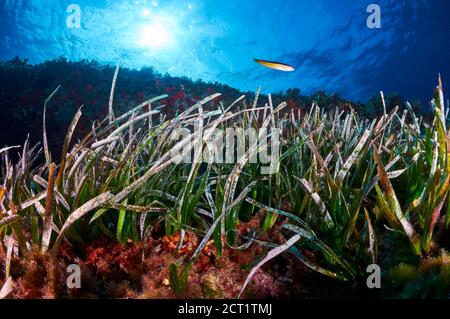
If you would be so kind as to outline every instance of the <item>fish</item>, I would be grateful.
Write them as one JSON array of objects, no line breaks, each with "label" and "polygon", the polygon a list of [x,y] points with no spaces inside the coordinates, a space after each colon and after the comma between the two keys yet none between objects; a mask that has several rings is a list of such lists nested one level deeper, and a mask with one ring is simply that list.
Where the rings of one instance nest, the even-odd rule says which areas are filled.
[{"label": "fish", "polygon": [[280,62],[268,61],[254,58],[254,61],[266,67],[277,70],[286,72],[290,72],[295,71],[295,68],[294,67],[287,64],[281,63]]}]

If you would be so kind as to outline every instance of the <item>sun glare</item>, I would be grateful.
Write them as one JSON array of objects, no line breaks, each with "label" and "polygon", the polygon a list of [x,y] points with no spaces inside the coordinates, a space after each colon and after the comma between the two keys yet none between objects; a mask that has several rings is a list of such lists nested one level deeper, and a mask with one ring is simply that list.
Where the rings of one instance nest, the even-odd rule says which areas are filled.
[{"label": "sun glare", "polygon": [[147,17],[149,17],[151,14],[151,10],[147,8],[144,8],[141,13],[142,13],[142,16]]},{"label": "sun glare", "polygon": [[162,48],[166,48],[171,42],[171,36],[166,27],[162,23],[158,22],[154,22],[154,23],[146,25],[140,28],[139,35],[139,45],[143,47],[149,47],[155,49]]}]

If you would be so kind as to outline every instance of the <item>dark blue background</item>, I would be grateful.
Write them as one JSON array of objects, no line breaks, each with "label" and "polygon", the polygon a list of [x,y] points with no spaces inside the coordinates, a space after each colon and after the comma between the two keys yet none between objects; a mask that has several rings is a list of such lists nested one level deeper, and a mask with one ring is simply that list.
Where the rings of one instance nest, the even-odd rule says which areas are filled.
[{"label": "dark blue background", "polygon": [[[409,100],[419,99],[426,103],[432,95],[438,72],[442,73],[445,85],[450,77],[450,1],[446,0],[368,0],[307,0],[303,1],[255,0],[189,0],[147,1],[103,0],[99,1],[75,0],[3,0],[0,5],[0,59],[8,59],[18,55],[35,63],[65,55],[69,60],[93,59],[103,63],[115,63],[120,60],[125,67],[138,68],[151,65],[163,73],[225,83],[247,91],[262,85],[263,92],[275,92],[296,86],[306,94],[321,89],[330,93],[339,92],[343,97],[364,101],[381,90],[387,92],[397,92]],[[292,73],[279,72],[264,68],[252,62],[254,58],[277,60],[294,65],[298,69]],[[382,10],[382,29],[368,29],[366,6],[372,3],[379,4]],[[82,10],[82,29],[68,29],[66,7],[72,3],[78,4]],[[149,30],[154,33],[163,28],[165,39],[159,46],[142,45],[142,36],[151,42],[159,34],[143,34],[146,26],[160,25]]]}]

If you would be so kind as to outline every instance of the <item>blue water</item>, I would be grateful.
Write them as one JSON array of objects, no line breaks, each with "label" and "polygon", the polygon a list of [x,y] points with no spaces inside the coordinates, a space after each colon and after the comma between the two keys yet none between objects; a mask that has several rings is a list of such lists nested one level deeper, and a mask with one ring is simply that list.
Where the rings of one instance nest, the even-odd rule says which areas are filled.
[{"label": "blue water", "polygon": [[[450,0],[386,0],[303,0],[292,1],[266,0],[165,0],[143,1],[100,0],[96,1],[78,0],[2,0],[0,7],[0,60],[19,56],[36,63],[64,56],[70,60],[86,59],[115,64],[120,60],[125,67],[137,68],[153,66],[162,73],[225,83],[243,90],[252,90],[261,85],[264,92],[275,92],[296,86],[306,94],[318,90],[340,93],[343,97],[364,101],[381,90],[398,93],[409,100],[418,99],[425,101],[430,99],[439,71],[444,79],[450,79]],[[275,60],[296,66],[296,72],[288,73],[271,70],[254,63],[253,58]],[[372,3],[379,4],[381,11],[381,28],[369,29],[365,22],[370,15],[365,9]],[[75,11],[66,12],[69,4],[76,4],[80,9],[80,28],[68,28],[67,21]]]}]

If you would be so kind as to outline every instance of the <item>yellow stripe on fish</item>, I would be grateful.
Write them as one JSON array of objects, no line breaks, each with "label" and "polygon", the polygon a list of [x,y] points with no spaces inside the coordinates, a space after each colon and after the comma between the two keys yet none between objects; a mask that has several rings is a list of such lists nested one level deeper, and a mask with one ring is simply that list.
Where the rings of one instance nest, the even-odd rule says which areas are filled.
[{"label": "yellow stripe on fish", "polygon": [[277,70],[281,71],[290,72],[294,71],[295,69],[294,67],[283,63],[271,61],[262,60],[258,59],[254,59],[254,61],[266,67]]}]

